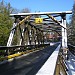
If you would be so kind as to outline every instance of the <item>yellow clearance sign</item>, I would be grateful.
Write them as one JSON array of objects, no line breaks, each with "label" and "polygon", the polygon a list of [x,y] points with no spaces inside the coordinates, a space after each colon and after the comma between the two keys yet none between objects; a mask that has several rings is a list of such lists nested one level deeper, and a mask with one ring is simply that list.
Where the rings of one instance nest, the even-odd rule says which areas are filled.
[{"label": "yellow clearance sign", "polygon": [[35,18],[35,23],[38,24],[42,23],[43,22],[43,18]]}]

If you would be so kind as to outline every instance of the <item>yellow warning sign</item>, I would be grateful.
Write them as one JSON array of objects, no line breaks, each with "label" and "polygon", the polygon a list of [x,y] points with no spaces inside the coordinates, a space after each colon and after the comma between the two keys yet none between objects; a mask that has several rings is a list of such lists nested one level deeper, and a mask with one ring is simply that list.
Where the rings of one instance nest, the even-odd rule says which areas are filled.
[{"label": "yellow warning sign", "polygon": [[43,22],[43,18],[35,18],[35,23],[38,24],[42,23]]}]

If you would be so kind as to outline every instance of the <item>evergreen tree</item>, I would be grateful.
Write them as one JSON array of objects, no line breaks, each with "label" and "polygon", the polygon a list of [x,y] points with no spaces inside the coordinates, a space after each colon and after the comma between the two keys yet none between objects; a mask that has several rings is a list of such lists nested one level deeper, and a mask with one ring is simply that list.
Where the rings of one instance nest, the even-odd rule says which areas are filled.
[{"label": "evergreen tree", "polygon": [[69,37],[69,42],[74,45],[75,45],[75,2],[74,0],[74,5],[73,6],[71,19],[70,27],[71,33],[70,31],[71,35]]},{"label": "evergreen tree", "polygon": [[2,1],[1,3],[0,1],[0,47],[2,45],[6,45],[8,38],[9,34],[12,24],[12,20],[9,16],[10,12],[10,8],[11,9],[9,4],[5,5],[3,0]]}]

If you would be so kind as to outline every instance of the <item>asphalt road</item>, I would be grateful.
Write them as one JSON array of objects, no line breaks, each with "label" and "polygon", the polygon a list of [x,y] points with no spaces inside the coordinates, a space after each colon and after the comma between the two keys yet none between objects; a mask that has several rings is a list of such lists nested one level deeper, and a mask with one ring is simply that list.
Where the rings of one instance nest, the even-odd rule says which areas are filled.
[{"label": "asphalt road", "polygon": [[23,57],[18,59],[14,59],[12,62],[8,62],[4,64],[0,65],[0,75],[35,75],[37,72],[45,62],[55,49],[58,45],[57,43],[56,45],[52,46],[50,46],[42,50],[35,52]]}]

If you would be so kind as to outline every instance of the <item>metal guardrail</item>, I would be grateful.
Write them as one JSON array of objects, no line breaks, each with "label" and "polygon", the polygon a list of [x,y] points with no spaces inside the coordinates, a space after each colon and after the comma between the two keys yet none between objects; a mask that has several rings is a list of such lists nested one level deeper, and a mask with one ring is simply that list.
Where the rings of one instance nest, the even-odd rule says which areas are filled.
[{"label": "metal guardrail", "polygon": [[70,52],[74,55],[75,55],[75,46],[74,46],[70,44],[68,46]]},{"label": "metal guardrail", "polygon": [[6,56],[17,53],[18,52],[25,52],[26,50],[30,50],[39,48],[44,47],[50,45],[48,44],[42,44],[38,45],[28,45],[22,46],[24,45],[18,46],[8,46],[10,47],[4,46],[0,46],[0,56]]},{"label": "metal guardrail", "polygon": [[35,47],[40,47],[50,45],[48,44],[42,44],[38,45],[23,45],[19,46],[15,45],[11,46],[0,46],[0,50],[8,49],[15,48],[21,48],[32,47],[30,48]]}]

